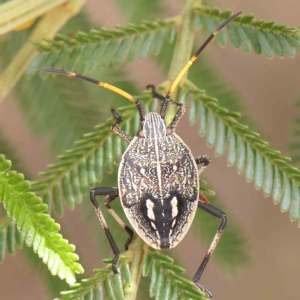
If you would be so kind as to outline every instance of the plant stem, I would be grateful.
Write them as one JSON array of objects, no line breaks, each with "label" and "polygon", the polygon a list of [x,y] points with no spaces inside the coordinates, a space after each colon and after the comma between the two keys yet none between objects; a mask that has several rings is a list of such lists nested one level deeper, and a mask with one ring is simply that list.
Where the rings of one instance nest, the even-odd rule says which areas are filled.
[{"label": "plant stem", "polygon": [[149,246],[145,243],[143,241],[140,237],[135,234],[133,239],[130,245],[130,249],[128,250],[132,252],[132,258],[130,264],[131,282],[132,284],[131,289],[131,293],[129,294],[125,294],[125,300],[135,300],[136,298],[140,280],[142,274],[142,270],[145,259],[149,251]]},{"label": "plant stem", "polygon": [[[170,70],[168,76],[168,80],[172,83],[183,67],[191,57],[192,49],[194,41],[195,29],[195,13],[192,11],[196,1],[197,3],[200,1],[194,0],[187,0],[187,2],[183,12],[182,24],[177,35],[177,38],[171,64]],[[182,78],[186,78],[187,74]]]},{"label": "plant stem", "polygon": [[[194,42],[195,28],[195,14],[193,8],[195,4],[200,5],[202,1],[196,0],[187,0],[186,5],[183,12],[182,19],[182,23],[178,33],[173,56],[168,76],[168,80],[171,84],[177,76],[186,63],[188,62],[192,55],[192,50]],[[171,106],[172,110],[167,114],[167,124],[169,120],[169,115],[173,116],[176,111],[176,107]],[[176,99],[178,94],[176,89],[171,98]],[[182,80],[186,80],[187,74],[185,74]]]}]

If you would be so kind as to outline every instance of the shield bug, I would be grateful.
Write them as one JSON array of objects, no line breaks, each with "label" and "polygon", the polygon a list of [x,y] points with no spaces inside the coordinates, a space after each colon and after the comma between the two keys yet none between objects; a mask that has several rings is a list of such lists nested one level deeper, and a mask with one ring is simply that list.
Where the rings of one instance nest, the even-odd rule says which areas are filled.
[{"label": "shield bug", "polygon": [[[146,86],[152,91],[153,97],[162,101],[160,114],[153,112],[145,114],[142,104],[133,96],[115,86],[72,72],[61,70],[44,68],[42,71],[62,74],[82,79],[118,93],[135,104],[139,112],[141,128],[134,137],[129,136],[119,128],[121,118],[116,111],[112,110],[115,121],[111,128],[113,133],[117,135],[129,144],[121,159],[118,175],[118,187],[104,187],[91,189],[90,197],[96,213],[107,237],[114,254],[112,268],[114,273],[118,273],[116,266],[120,252],[109,230],[95,196],[105,196],[105,206],[118,223],[128,232],[129,238],[126,244],[126,249],[133,236],[133,230],[128,227],[115,212],[109,204],[119,196],[125,213],[134,230],[147,244],[156,249],[173,248],[181,241],[187,232],[194,218],[197,208],[202,209],[221,220],[221,223],[205,256],[194,276],[193,281],[198,288],[205,292],[208,297],[213,298],[212,293],[203,287],[199,282],[201,276],[213,252],[219,241],[227,222],[225,213],[210,205],[203,195],[199,194],[199,175],[211,161],[206,155],[194,158],[189,148],[174,131],[185,111],[184,105],[171,99],[171,95],[183,76],[214,36],[232,20],[242,13],[238,12],[221,24],[207,39],[182,69],[174,81],[165,97],[157,93],[153,85]],[[168,126],[165,125],[165,114],[168,103],[178,106],[177,112]]]}]

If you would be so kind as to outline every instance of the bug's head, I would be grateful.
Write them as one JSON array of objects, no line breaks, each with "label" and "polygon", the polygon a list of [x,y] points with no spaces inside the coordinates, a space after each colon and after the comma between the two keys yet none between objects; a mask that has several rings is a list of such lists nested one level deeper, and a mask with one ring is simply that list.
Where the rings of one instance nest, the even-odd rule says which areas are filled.
[{"label": "bug's head", "polygon": [[139,131],[138,130],[137,136],[141,138],[152,139],[158,139],[163,138],[167,135],[169,134],[168,130],[165,125],[164,121],[158,113],[154,112],[149,112],[151,113],[146,114],[145,119],[143,125],[143,129]]}]

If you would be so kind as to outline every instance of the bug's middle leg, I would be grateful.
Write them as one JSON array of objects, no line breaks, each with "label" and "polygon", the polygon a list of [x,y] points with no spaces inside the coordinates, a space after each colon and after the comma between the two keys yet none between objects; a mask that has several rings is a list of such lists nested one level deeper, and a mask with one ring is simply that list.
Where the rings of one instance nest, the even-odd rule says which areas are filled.
[{"label": "bug's middle leg", "polygon": [[95,188],[91,190],[90,194],[90,198],[101,225],[106,235],[109,242],[114,255],[112,267],[113,272],[116,274],[118,273],[116,266],[119,258],[120,252],[118,247],[108,227],[96,198],[96,196],[107,196],[105,199],[105,205],[110,213],[123,228],[127,231],[130,236],[126,244],[127,245],[131,241],[133,233],[131,229],[128,227],[126,225],[109,205],[111,201],[112,201],[119,196],[118,188],[104,187],[102,188]]},{"label": "bug's middle leg", "polygon": [[203,156],[202,156],[195,158],[196,163],[199,167],[198,171],[199,175],[203,172],[205,168],[209,165],[210,161],[210,157],[206,155],[205,155]]}]

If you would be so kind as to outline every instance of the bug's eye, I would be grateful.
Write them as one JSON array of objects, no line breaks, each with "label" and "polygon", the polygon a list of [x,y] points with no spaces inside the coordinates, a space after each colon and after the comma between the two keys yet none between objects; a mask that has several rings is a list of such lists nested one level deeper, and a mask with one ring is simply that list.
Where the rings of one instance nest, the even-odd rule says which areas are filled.
[{"label": "bug's eye", "polygon": [[167,136],[172,134],[172,129],[168,128],[166,128],[166,134]]},{"label": "bug's eye", "polygon": [[144,138],[144,134],[143,130],[139,130],[136,135],[138,136],[136,137],[143,138]]}]

